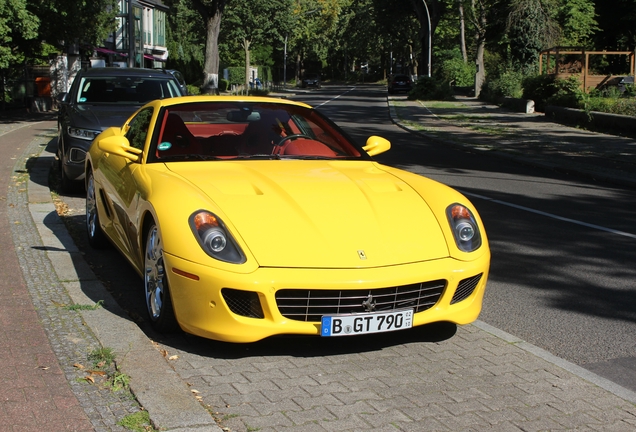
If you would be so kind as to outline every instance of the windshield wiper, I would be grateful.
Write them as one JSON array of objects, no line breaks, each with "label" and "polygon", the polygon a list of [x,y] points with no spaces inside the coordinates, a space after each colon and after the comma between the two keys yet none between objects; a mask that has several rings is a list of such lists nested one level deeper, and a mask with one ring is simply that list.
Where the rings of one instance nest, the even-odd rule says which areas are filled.
[{"label": "windshield wiper", "polygon": [[331,156],[308,155],[284,155],[283,154],[282,159],[287,159],[308,160],[332,160],[341,159]]},{"label": "windshield wiper", "polygon": [[194,153],[190,154],[181,154],[162,156],[158,160],[162,162],[173,161],[178,161],[201,160],[205,160],[218,159],[214,157]]},{"label": "windshield wiper", "polygon": [[234,160],[239,159],[244,160],[248,160],[252,159],[257,160],[279,160],[281,159],[280,155],[274,154],[256,154],[252,155],[240,155],[233,157],[229,160]]}]

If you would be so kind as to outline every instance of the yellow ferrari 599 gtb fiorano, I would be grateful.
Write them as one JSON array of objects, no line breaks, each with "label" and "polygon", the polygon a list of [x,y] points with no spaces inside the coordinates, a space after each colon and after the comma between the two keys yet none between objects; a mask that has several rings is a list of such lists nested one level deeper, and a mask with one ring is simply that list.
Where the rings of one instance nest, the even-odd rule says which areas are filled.
[{"label": "yellow ferrari 599 gtb fiorano", "polygon": [[136,112],[120,127],[109,128],[94,139],[86,159],[86,223],[90,244],[97,248],[111,242],[128,260],[144,280],[147,309],[153,326],[161,332],[177,328],[202,337],[231,342],[252,342],[277,334],[319,335],[325,337],[348,336],[401,330],[441,320],[465,325],[478,318],[489,271],[490,251],[483,225],[473,205],[459,192],[425,177],[382,165],[371,157],[390,149],[389,141],[372,135],[362,147],[353,142],[339,127],[306,104],[273,98],[205,96],[191,96],[152,101]]}]

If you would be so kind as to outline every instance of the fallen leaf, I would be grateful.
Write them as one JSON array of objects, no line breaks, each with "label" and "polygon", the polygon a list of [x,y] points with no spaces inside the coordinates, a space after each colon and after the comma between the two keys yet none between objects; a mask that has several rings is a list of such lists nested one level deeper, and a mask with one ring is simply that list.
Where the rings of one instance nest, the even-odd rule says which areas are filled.
[{"label": "fallen leaf", "polygon": [[179,358],[179,356],[178,355],[175,355],[171,356],[167,359],[171,360],[175,360]]},{"label": "fallen leaf", "polygon": [[39,369],[43,370],[47,370],[50,368],[46,366],[38,366]]},{"label": "fallen leaf", "polygon": [[191,392],[197,394],[201,392],[195,389],[191,389]]},{"label": "fallen leaf", "polygon": [[164,349],[160,349],[160,353],[165,357],[169,356],[168,355],[168,352]]},{"label": "fallen leaf", "polygon": [[96,370],[87,370],[86,372],[90,374],[91,375],[105,376],[108,374],[104,371]]},{"label": "fallen leaf", "polygon": [[76,368],[80,369],[84,369],[86,367],[84,366],[83,365],[78,363],[74,363],[73,366]]},{"label": "fallen leaf", "polygon": [[90,376],[86,376],[84,379],[87,381],[92,382],[90,383],[95,383],[95,382],[94,378],[89,375]]}]

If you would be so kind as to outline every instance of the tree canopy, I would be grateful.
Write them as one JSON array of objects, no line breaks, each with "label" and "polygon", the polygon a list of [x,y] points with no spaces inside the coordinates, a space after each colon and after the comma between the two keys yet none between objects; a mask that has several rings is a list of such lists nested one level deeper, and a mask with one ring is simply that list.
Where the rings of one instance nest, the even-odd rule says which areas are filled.
[{"label": "tree canopy", "polygon": [[[303,70],[314,69],[323,73],[324,78],[351,79],[367,72],[380,79],[393,71],[423,76],[427,73],[429,44],[432,55],[431,69],[434,75],[449,79],[462,68],[488,74],[504,66],[529,73],[536,69],[538,55],[541,50],[558,45],[576,46],[591,50],[633,50],[636,44],[636,0],[437,0],[163,0],[169,8],[167,26],[168,66],[181,69],[189,79],[203,86],[216,87],[220,68],[252,63],[273,66],[275,80],[282,80],[282,72],[286,67],[299,77]],[[97,46],[116,26],[117,0],[0,0],[0,69],[42,57],[46,45],[62,50],[72,44],[90,47]]]}]

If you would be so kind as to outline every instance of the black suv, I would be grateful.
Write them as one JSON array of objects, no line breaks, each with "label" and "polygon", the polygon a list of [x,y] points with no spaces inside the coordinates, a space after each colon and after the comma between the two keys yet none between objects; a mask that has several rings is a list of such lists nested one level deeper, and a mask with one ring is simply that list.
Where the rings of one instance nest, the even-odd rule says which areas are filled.
[{"label": "black suv", "polygon": [[62,191],[70,191],[79,188],[83,185],[85,156],[92,141],[101,132],[109,127],[123,125],[130,115],[147,102],[153,100],[184,95],[175,76],[165,71],[134,68],[107,68],[91,68],[78,72],[68,93],[63,93],[58,96],[60,107],[58,117],[58,146],[57,155]]},{"label": "black suv", "polygon": [[306,74],[303,79],[301,84],[302,88],[313,87],[317,88],[321,88],[321,83],[320,74]]},{"label": "black suv", "polygon": [[398,74],[390,78],[388,84],[388,93],[392,94],[396,93],[400,91],[409,92],[412,88],[412,82],[410,78],[406,75],[402,74]]}]

